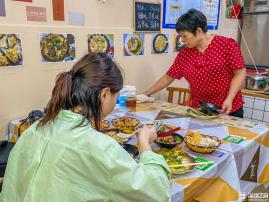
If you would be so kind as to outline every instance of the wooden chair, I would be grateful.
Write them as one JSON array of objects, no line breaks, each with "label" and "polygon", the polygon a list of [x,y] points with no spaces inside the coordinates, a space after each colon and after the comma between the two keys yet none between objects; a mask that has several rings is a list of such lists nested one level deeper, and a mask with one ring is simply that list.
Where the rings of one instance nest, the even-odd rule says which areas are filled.
[{"label": "wooden chair", "polygon": [[173,101],[174,96],[174,92],[176,93],[177,91],[178,95],[178,104],[181,105],[190,106],[191,104],[191,98],[190,89],[185,88],[169,87],[167,89],[169,94],[168,95],[168,102],[172,103]]}]

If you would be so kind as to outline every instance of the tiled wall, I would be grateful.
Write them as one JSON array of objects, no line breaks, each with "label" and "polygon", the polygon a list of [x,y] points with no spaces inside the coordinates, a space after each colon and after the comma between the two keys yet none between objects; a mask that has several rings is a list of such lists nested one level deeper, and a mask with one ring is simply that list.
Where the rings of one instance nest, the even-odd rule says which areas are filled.
[{"label": "tiled wall", "polygon": [[260,98],[248,96],[244,96],[244,118],[249,119],[251,119],[264,122],[269,123],[269,100],[267,99]]}]

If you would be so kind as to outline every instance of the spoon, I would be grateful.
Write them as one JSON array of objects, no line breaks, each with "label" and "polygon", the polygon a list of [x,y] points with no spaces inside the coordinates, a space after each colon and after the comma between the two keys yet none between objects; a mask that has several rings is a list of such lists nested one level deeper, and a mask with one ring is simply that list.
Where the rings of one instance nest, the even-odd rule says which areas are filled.
[{"label": "spoon", "polygon": [[137,130],[130,134],[124,133],[121,132],[117,134],[118,137],[124,139],[129,139],[130,137],[134,135],[138,132],[139,132],[140,129]]}]

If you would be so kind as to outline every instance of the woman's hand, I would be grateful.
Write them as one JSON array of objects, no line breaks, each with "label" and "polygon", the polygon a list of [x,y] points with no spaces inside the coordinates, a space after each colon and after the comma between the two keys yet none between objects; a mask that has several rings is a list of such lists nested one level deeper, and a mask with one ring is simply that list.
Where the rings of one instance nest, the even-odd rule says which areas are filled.
[{"label": "woman's hand", "polygon": [[157,138],[156,130],[154,126],[150,125],[144,125],[142,129],[140,130],[138,134],[138,138],[139,152],[141,153],[145,151],[151,151],[151,149],[150,144],[154,142]]},{"label": "woman's hand", "polygon": [[227,97],[223,103],[221,113],[226,114],[230,114],[232,109],[233,100],[228,98]]},{"label": "woman's hand", "polygon": [[227,114],[231,113],[233,100],[238,92],[241,90],[244,82],[244,80],[246,76],[246,70],[245,68],[241,68],[237,69],[237,67],[233,72],[233,77],[232,79],[230,88],[227,96],[224,102],[223,103],[222,109],[222,113]]},{"label": "woman's hand", "polygon": [[143,93],[141,94],[144,95],[148,97],[151,97],[151,94],[147,91],[146,91]]}]

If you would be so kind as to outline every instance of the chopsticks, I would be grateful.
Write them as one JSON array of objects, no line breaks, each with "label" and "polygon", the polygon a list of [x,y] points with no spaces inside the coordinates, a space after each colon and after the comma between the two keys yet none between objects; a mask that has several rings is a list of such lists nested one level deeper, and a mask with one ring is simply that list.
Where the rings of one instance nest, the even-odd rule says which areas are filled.
[{"label": "chopsticks", "polygon": [[164,137],[168,136],[173,133],[181,129],[181,127],[177,127],[177,128],[171,130],[157,135],[159,139],[159,137]]},{"label": "chopsticks", "polygon": [[191,163],[176,165],[172,165],[168,167],[173,168],[188,166],[191,166],[196,165],[194,166],[199,165],[214,164],[214,161],[209,161],[207,162],[203,162]]}]

